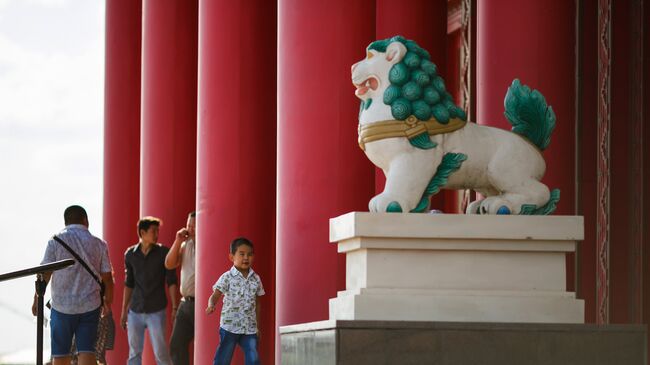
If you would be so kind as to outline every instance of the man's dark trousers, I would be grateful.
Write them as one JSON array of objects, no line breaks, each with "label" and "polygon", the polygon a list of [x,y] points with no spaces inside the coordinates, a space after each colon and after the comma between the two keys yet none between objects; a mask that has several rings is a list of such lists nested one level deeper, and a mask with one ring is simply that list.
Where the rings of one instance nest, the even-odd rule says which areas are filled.
[{"label": "man's dark trousers", "polygon": [[170,349],[172,361],[174,365],[189,365],[189,345],[194,336],[194,321],[195,305],[193,297],[185,297],[180,303],[177,312],[170,343]]}]

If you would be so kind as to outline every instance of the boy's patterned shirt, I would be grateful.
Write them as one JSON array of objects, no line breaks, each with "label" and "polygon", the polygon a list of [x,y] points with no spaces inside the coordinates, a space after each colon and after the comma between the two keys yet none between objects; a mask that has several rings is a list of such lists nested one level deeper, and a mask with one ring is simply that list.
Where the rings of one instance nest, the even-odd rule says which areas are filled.
[{"label": "boy's patterned shirt", "polygon": [[224,295],[220,323],[221,328],[232,333],[249,335],[257,333],[256,312],[256,297],[264,295],[265,293],[260,277],[251,268],[247,278],[233,266],[230,270],[224,273],[213,286],[213,290],[217,289]]}]

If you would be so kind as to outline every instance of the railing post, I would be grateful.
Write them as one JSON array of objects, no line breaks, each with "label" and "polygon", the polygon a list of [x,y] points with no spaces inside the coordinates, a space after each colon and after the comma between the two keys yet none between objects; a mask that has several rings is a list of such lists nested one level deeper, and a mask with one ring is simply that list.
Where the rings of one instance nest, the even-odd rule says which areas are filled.
[{"label": "railing post", "polygon": [[47,284],[43,277],[43,273],[37,274],[37,279],[35,283],[37,298],[37,304],[38,308],[37,317],[37,350],[36,357],[37,355],[36,364],[39,365],[43,365],[43,333],[44,311],[44,295],[46,290]]},{"label": "railing post", "polygon": [[44,274],[53,272],[75,264],[75,260],[71,259],[66,259],[21,270],[4,274],[0,274],[0,282],[14,279],[26,276],[37,275],[37,279],[35,283],[35,289],[37,296],[37,354],[36,365],[43,365],[43,333],[44,311],[44,295],[48,284],[44,278]]}]

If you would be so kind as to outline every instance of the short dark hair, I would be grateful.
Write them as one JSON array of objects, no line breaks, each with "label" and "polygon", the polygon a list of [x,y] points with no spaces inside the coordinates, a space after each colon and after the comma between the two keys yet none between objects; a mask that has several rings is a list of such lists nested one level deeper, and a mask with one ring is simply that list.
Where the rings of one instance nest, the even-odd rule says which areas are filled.
[{"label": "short dark hair", "polygon": [[191,211],[193,212],[189,213],[188,218],[195,218],[196,216],[196,211]]},{"label": "short dark hair", "polygon": [[163,223],[162,222],[159,218],[151,216],[148,216],[144,217],[139,220],[137,225],[138,229],[138,236],[141,237],[140,233],[141,229],[146,231],[152,226],[159,226]]},{"label": "short dark hair", "polygon": [[64,221],[65,225],[76,224],[81,224],[86,223],[83,221],[88,219],[87,213],[84,208],[78,205],[73,205],[66,208],[64,212]]},{"label": "short dark hair", "polygon": [[244,237],[237,237],[231,242],[230,247],[230,252],[233,256],[235,254],[239,246],[245,245],[249,246],[254,253],[254,247],[252,242],[248,239]]}]

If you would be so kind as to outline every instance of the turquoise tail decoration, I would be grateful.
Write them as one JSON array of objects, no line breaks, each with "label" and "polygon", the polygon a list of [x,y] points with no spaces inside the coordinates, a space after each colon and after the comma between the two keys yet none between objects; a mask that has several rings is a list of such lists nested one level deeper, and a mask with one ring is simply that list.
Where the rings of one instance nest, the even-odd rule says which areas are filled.
[{"label": "turquoise tail decoration", "polygon": [[411,212],[416,213],[424,212],[429,206],[430,202],[429,200],[431,196],[439,192],[440,188],[446,184],[450,175],[459,169],[463,162],[467,159],[467,155],[460,153],[446,153],[443,157],[441,162],[437,169],[435,174],[426,188],[420,201],[418,204]]},{"label": "turquoise tail decoration", "polygon": [[551,134],[555,126],[556,117],[551,106],[548,106],[544,97],[538,90],[532,90],[526,86],[521,84],[519,80],[515,78],[508,90],[504,101],[505,115],[512,126],[512,131],[523,136],[532,142],[541,150],[546,149],[550,143]]},{"label": "turquoise tail decoration", "polygon": [[556,206],[560,199],[560,189],[553,189],[550,194],[550,198],[548,202],[543,206],[539,208],[532,204],[526,204],[522,205],[519,215],[548,215],[554,212],[556,208]]}]

